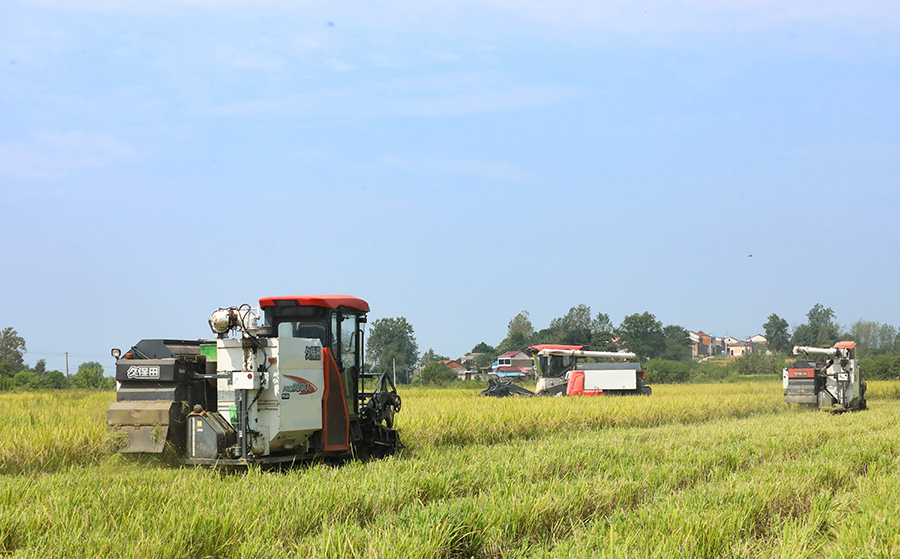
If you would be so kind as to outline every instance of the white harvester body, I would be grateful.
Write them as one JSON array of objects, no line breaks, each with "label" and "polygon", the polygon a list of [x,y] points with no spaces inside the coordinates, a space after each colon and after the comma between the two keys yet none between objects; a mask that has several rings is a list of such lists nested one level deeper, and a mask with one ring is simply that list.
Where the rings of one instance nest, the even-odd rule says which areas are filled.
[{"label": "white harvester body", "polygon": [[311,435],[322,428],[322,405],[324,385],[324,373],[321,342],[317,339],[285,337],[264,340],[266,353],[273,361],[265,372],[259,372],[252,362],[248,371],[244,366],[244,352],[241,339],[217,339],[217,374],[218,412],[227,419],[237,413],[235,390],[247,390],[254,391],[247,410],[248,429],[259,434],[252,437],[251,450],[255,455],[265,455],[284,450],[293,450],[306,445]]},{"label": "white harvester body", "polygon": [[795,346],[792,351],[796,355],[815,356],[819,355],[824,356],[824,360],[799,359],[789,367],[783,369],[783,388],[787,403],[804,405],[837,411],[864,409],[866,405],[865,395],[866,385],[862,380],[855,354],[856,342],[842,341],[829,348],[802,346]]}]

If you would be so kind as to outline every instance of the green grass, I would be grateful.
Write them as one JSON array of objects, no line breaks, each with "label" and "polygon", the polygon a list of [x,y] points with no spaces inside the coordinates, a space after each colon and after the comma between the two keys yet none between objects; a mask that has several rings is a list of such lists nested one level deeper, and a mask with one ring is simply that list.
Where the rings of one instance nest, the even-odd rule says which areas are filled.
[{"label": "green grass", "polygon": [[900,553],[900,383],[870,383],[870,410],[841,416],[789,408],[784,404],[779,382],[655,387],[653,397],[599,398],[493,399],[477,397],[477,390],[415,388],[403,391],[404,409],[398,418],[407,450],[391,459],[340,466],[315,465],[281,473],[250,472],[228,475],[105,454],[105,407],[113,394],[0,395],[4,428],[0,434],[0,556],[27,557],[574,557],[736,557],[895,557]]}]

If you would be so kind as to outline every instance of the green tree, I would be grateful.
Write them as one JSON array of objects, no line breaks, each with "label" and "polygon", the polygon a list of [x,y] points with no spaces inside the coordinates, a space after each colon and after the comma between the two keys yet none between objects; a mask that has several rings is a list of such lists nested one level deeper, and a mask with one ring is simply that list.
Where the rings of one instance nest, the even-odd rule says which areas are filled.
[{"label": "green tree", "polygon": [[38,376],[43,377],[46,375],[46,360],[40,358],[35,365],[34,371]]},{"label": "green tree", "polygon": [[896,380],[900,379],[900,356],[883,354],[873,357],[860,359],[859,364],[860,370],[864,372],[865,378],[872,380]]},{"label": "green tree", "polygon": [[79,366],[78,370],[73,377],[72,382],[75,387],[83,389],[94,389],[104,387],[103,367],[100,363],[91,361],[83,363]]},{"label": "green tree", "polygon": [[789,323],[785,320],[774,313],[768,317],[768,321],[763,325],[768,345],[773,352],[784,353],[790,352],[791,348],[790,338],[788,334]]},{"label": "green tree", "polygon": [[589,306],[580,304],[569,309],[566,315],[553,319],[548,327],[537,332],[532,338],[531,343],[547,343],[585,346],[595,350],[606,351],[615,351],[613,327],[607,314],[598,313],[596,318],[591,319],[591,310]]},{"label": "green tree", "polygon": [[501,354],[510,351],[523,351],[532,344],[535,333],[528,311],[523,310],[508,322],[508,330],[506,338],[500,344],[497,351]]},{"label": "green tree", "polygon": [[604,313],[598,313],[596,317],[591,324],[590,349],[597,351],[617,351],[618,347],[615,341],[616,338],[615,329],[608,315]]},{"label": "green tree", "polygon": [[8,327],[0,331],[0,362],[9,362],[9,369],[13,375],[23,370],[24,366],[23,357],[26,351],[26,346],[25,341],[12,327]]},{"label": "green tree", "polygon": [[624,347],[642,358],[657,358],[665,349],[665,338],[662,328],[662,323],[652,314],[648,312],[640,314],[634,314],[625,317],[617,330]]},{"label": "green tree", "polygon": [[483,368],[488,367],[495,361],[496,361],[499,354],[498,349],[483,342],[481,342],[474,347],[470,353],[478,354],[468,366],[470,370],[480,371]]},{"label": "green tree", "polygon": [[404,317],[378,319],[373,322],[366,344],[367,361],[375,374],[387,373],[391,375],[395,363],[397,374],[397,380],[401,383],[408,383],[412,371],[418,360],[418,348],[413,328]]},{"label": "green tree", "polygon": [[834,312],[830,307],[826,308],[817,303],[807,314],[807,323],[799,326],[795,329],[792,340],[793,344],[799,346],[829,347],[839,340],[839,328],[834,320],[835,316]]},{"label": "green tree", "polygon": [[687,361],[691,359],[691,351],[689,342],[688,331],[681,326],[675,325],[667,325],[662,330],[664,341],[664,349],[660,356],[663,359],[673,361]]},{"label": "green tree", "polygon": [[659,383],[660,384],[667,384],[689,382],[691,374],[691,365],[683,361],[674,361],[656,358],[648,360],[645,365],[646,377],[646,382],[649,384]]},{"label": "green tree", "polygon": [[470,353],[477,353],[492,354],[497,355],[498,353],[497,348],[491,346],[484,342],[480,342],[480,343],[473,347]]},{"label": "green tree", "polygon": [[[57,370],[54,370],[46,373],[42,380],[47,388],[56,389],[63,389],[67,387],[67,381],[64,373]],[[114,385],[114,379],[109,379],[112,380]]]},{"label": "green tree", "polygon": [[761,347],[757,347],[728,362],[727,368],[735,372],[740,375],[758,375],[769,374],[767,375],[781,374],[784,363],[784,356],[778,356],[777,354],[767,355],[766,349]]},{"label": "green tree", "polygon": [[441,384],[447,382],[453,381],[457,379],[456,373],[446,365],[438,361],[432,361],[423,368],[418,378],[422,383],[433,384]]},{"label": "green tree", "polygon": [[551,341],[556,343],[587,346],[591,343],[592,328],[591,311],[590,307],[582,303],[577,306],[570,308],[566,315],[552,320],[549,326]]},{"label": "green tree", "polygon": [[896,342],[900,333],[896,327],[888,324],[880,324],[878,328],[878,341],[876,350],[879,354],[891,352],[895,352],[897,347]]},{"label": "green tree", "polygon": [[438,354],[430,347],[426,352],[423,353],[419,361],[419,366],[423,367],[432,362],[449,360],[449,358],[445,356]]},{"label": "green tree", "polygon": [[849,337],[857,342],[858,354],[860,358],[872,355],[877,355],[887,353],[893,351],[897,335],[897,329],[890,325],[876,322],[859,320],[850,327]]},{"label": "green tree", "polygon": [[13,376],[13,383],[15,387],[23,387],[33,382],[39,378],[37,374],[31,371],[22,371]]},{"label": "green tree", "polygon": [[497,353],[483,353],[475,358],[473,363],[470,368],[477,371],[481,371],[483,369],[492,365],[496,361],[499,354]]},{"label": "green tree", "polygon": [[606,332],[613,332],[615,329],[610,319],[609,315],[599,312],[591,324],[591,329],[593,333]]}]

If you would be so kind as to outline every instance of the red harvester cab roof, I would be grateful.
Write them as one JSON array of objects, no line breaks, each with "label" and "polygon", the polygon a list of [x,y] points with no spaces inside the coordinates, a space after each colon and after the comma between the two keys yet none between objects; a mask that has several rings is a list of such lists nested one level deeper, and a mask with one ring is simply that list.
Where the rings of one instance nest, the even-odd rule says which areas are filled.
[{"label": "red harvester cab roof", "polygon": [[554,344],[541,344],[532,346],[528,349],[533,349],[537,352],[545,349],[552,350],[582,350],[583,346],[566,345]]},{"label": "red harvester cab roof", "polygon": [[834,347],[837,348],[853,349],[857,346],[855,341],[842,341],[834,344]]},{"label": "red harvester cab roof", "polygon": [[335,309],[343,307],[362,312],[369,312],[370,308],[367,302],[361,299],[347,295],[304,295],[302,296],[283,296],[260,298],[259,303],[261,308],[289,304],[293,303],[298,306],[314,306]]}]

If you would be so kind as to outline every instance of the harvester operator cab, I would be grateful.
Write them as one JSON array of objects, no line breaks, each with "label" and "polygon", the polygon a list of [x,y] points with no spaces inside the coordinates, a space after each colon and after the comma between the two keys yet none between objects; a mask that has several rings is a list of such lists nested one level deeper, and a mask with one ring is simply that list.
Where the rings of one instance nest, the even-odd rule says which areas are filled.
[{"label": "harvester operator cab", "polygon": [[543,350],[548,349],[581,350],[584,346],[540,345],[528,347],[527,352],[532,356],[537,376],[542,377],[565,379],[567,373],[575,368],[578,362],[578,357],[571,355],[552,353]]},{"label": "harvester operator cab", "polygon": [[538,360],[539,375],[556,378],[564,378],[566,373],[574,367],[576,360],[574,357],[570,357],[557,355],[541,356]]},{"label": "harvester operator cab", "polygon": [[358,381],[363,359],[362,348],[363,329],[366,322],[366,314],[368,307],[364,301],[348,297],[346,301],[330,301],[326,304],[307,298],[273,298],[260,301],[265,314],[264,323],[276,333],[278,338],[298,338],[319,340],[322,348],[328,348],[340,372],[348,413],[352,419],[359,415]]}]

